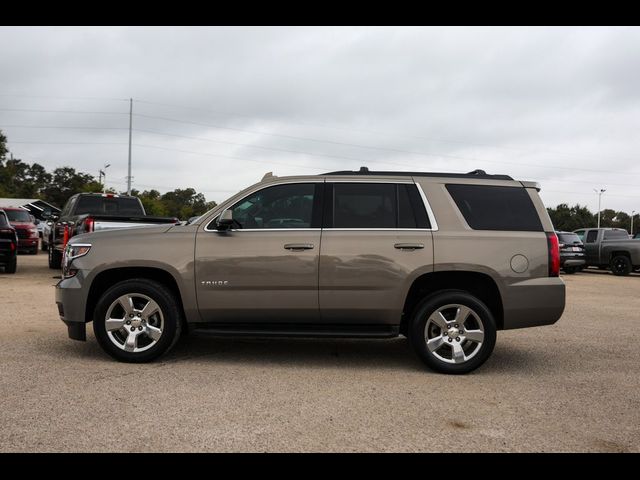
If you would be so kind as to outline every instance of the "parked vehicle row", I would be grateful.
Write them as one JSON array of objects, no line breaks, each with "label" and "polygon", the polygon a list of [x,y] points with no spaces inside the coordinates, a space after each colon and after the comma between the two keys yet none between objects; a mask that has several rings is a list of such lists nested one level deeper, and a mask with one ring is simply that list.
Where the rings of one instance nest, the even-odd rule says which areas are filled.
[{"label": "parked vehicle row", "polygon": [[[534,183],[517,181],[505,175],[489,175],[479,170],[466,174],[391,172],[369,172],[366,168],[314,176],[278,178],[270,175],[188,224],[101,231],[72,237],[64,249],[62,279],[56,286],[56,305],[71,339],[86,340],[86,323],[92,321],[97,340],[107,353],[120,361],[147,362],[169,351],[184,330],[203,330],[216,335],[258,335],[386,338],[407,335],[418,356],[432,369],[446,373],[467,373],[485,362],[494,348],[497,330],[554,324],[561,316],[565,303],[565,285],[559,276],[560,256],[557,236]],[[85,223],[70,216],[75,209],[66,207],[59,222]]]},{"label": "parked vehicle row", "polygon": [[4,270],[5,273],[12,274],[16,272],[17,268],[17,261],[18,239],[16,232],[12,225],[10,223],[7,215],[4,210],[0,210],[0,265]]},{"label": "parked vehicle row", "polygon": [[640,240],[636,239],[630,239],[628,232],[626,230],[617,228],[586,228],[577,230],[574,232],[584,244],[585,248],[585,266],[592,266],[604,269],[609,268],[614,275],[629,275],[632,271],[636,271],[640,270]]},{"label": "parked vehicle row", "polygon": [[54,214],[47,223],[47,245],[49,256],[49,267],[53,269],[61,268],[62,255],[64,247],[70,238],[81,234],[106,230],[179,223],[178,219],[171,217],[161,217],[147,216],[143,206],[139,198],[132,196],[123,196],[112,194],[81,193],[72,196],[65,205],[59,216]]}]

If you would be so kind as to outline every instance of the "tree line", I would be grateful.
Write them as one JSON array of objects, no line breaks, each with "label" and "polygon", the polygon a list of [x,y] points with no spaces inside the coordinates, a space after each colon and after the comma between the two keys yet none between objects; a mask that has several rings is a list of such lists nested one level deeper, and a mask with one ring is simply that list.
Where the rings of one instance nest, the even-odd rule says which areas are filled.
[{"label": "tree line", "polygon": [[[82,192],[103,192],[104,185],[93,176],[89,174],[77,171],[73,168],[66,166],[56,168],[50,172],[38,163],[30,163],[11,157],[6,145],[6,137],[0,130],[0,197],[17,198],[36,198],[41,199],[61,209],[71,195]],[[178,189],[162,194],[156,190],[146,190],[141,192],[137,190],[132,190],[132,194],[140,198],[148,215],[176,217],[185,220],[193,216],[201,215],[216,205],[214,201],[208,202],[203,194],[192,188]],[[118,192],[113,189],[107,189],[107,192],[124,194],[127,192]]]},{"label": "tree line", "polygon": [[[557,230],[570,231],[586,227],[597,227],[597,213],[592,213],[586,206],[582,206],[578,204],[571,206],[563,203],[553,208],[546,208],[549,214],[554,226]],[[630,232],[631,224],[631,217],[628,213],[611,209],[605,209],[600,212],[600,226],[606,228],[622,228],[633,234],[639,231],[640,214],[634,214],[633,228],[634,232]]]}]

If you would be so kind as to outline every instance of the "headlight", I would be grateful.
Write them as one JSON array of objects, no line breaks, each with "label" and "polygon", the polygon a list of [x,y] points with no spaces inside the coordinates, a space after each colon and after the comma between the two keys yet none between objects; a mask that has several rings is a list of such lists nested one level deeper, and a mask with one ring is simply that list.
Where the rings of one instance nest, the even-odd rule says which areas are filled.
[{"label": "headlight", "polygon": [[89,252],[91,248],[91,244],[67,244],[64,250],[62,264],[62,274],[63,278],[69,278],[74,276],[77,272],[77,270],[73,270],[70,268],[72,263],[74,259],[81,257],[85,255]]}]

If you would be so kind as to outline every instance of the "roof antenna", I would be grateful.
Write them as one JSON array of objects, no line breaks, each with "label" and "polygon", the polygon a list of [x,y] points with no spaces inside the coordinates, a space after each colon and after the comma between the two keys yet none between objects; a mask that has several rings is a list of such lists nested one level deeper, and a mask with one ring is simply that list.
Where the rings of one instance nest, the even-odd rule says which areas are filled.
[{"label": "roof antenna", "polygon": [[367,167],[363,166],[361,166],[359,170],[359,173],[364,174],[369,173],[369,169]]},{"label": "roof antenna", "polygon": [[467,175],[487,175],[486,171],[479,169],[477,169],[467,173],[469,174]]}]

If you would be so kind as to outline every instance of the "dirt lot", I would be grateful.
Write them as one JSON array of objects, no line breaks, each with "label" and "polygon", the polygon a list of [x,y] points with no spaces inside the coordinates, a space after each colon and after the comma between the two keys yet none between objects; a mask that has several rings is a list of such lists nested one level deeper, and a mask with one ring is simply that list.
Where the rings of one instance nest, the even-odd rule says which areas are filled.
[{"label": "dirt lot", "polygon": [[54,272],[46,268],[46,255],[20,256],[18,275],[0,275],[0,451],[461,451],[640,451],[640,350],[635,332],[640,326],[640,275],[620,278],[601,271],[567,276],[568,304],[564,317],[554,326],[499,333],[494,355],[479,371],[463,377],[441,376],[424,369],[405,340],[241,340],[188,336],[161,362],[137,366],[114,362],[99,349],[90,326],[86,343],[69,340],[53,301]]}]

